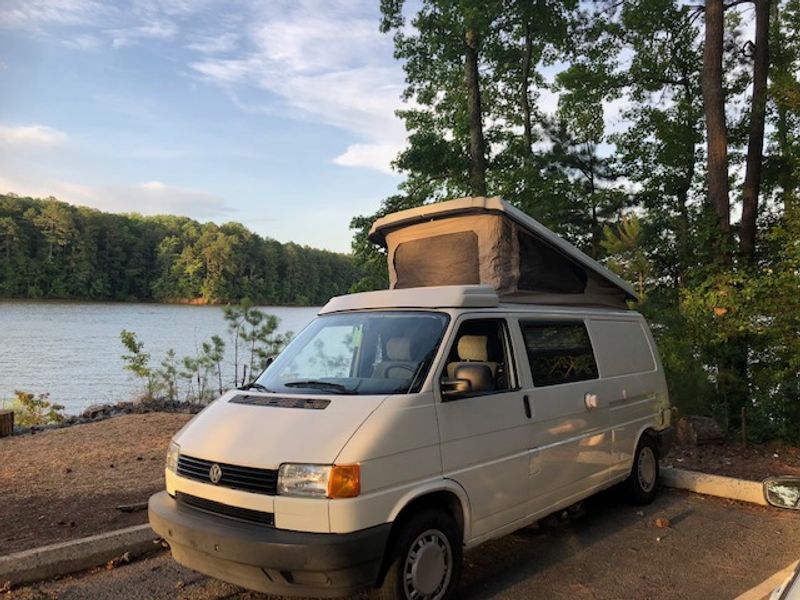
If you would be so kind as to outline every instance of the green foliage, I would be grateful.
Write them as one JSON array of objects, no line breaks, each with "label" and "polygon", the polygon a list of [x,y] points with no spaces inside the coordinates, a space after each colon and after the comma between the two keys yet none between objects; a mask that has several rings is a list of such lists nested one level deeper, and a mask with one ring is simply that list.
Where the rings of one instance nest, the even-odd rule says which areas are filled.
[{"label": "green foliage", "polygon": [[[701,88],[704,21],[702,8],[679,0],[600,0],[593,2],[425,0],[409,10],[402,0],[381,0],[382,31],[394,34],[395,52],[406,73],[405,96],[413,107],[400,113],[409,132],[409,143],[394,165],[407,178],[375,214],[352,219],[354,259],[363,272],[353,291],[386,286],[385,255],[367,240],[373,219],[401,209],[469,194],[470,145],[467,112],[468,85],[464,79],[466,26],[473,28],[479,40],[481,114],[487,148],[487,194],[501,196],[634,283],[642,300],[636,308],[646,315],[659,345],[673,400],[682,412],[712,415],[734,432],[742,409],[746,409],[752,438],[800,440],[800,249],[800,0],[777,0],[772,4],[766,153],[761,181],[756,260],[719,261],[737,243],[738,223],[721,243],[717,216],[707,197],[704,108]],[[754,11],[726,2],[723,59],[732,215],[736,217],[750,126],[752,51],[745,34]],[[616,102],[625,109],[609,123],[608,114]],[[558,91],[558,105],[549,107],[541,100]],[[559,71],[554,78],[543,75],[555,65]]]},{"label": "green foliage", "polygon": [[164,216],[115,215],[66,204],[51,198],[40,200],[0,194],[0,297],[43,298],[74,298],[104,300],[154,300],[168,302],[229,303],[248,297],[263,304],[322,304],[335,295],[344,294],[360,275],[349,256],[259,237],[237,223],[201,223],[184,217]]},{"label": "green foliage", "polygon": [[143,351],[143,343],[139,341],[135,333],[123,329],[120,333],[120,340],[127,352],[121,356],[125,364],[124,369],[130,372],[136,377],[142,380],[144,385],[144,394],[145,398],[151,398],[156,389],[156,378],[154,373],[149,366],[150,358],[150,354]]},{"label": "green foliage", "polygon": [[63,413],[64,406],[56,403],[50,403],[48,393],[35,395],[31,393],[15,389],[15,397],[8,407],[14,412],[15,424],[22,427],[38,426],[61,423],[65,417]]},{"label": "green foliage", "polygon": [[[151,355],[144,351],[144,346],[135,333],[125,330],[120,331],[120,339],[127,353],[122,356],[126,369],[144,382],[146,400],[160,396],[169,401],[183,400],[204,404],[212,400],[215,396],[255,378],[258,372],[265,367],[267,360],[277,355],[292,338],[292,332],[277,334],[280,319],[253,306],[252,302],[245,298],[241,305],[223,307],[224,314],[233,352],[233,378],[225,378],[226,344],[221,336],[213,334],[209,340],[201,342],[193,356],[185,356],[178,359],[174,349],[169,349],[157,367],[150,367]],[[243,369],[239,372],[240,350]]]},{"label": "green foliage", "polygon": [[[257,371],[263,370],[267,360],[277,355],[280,351],[290,340],[293,334],[289,332],[282,335],[275,333],[279,324],[278,318],[253,307],[251,302],[247,299],[238,306],[229,306],[224,308],[224,317],[227,323],[228,331],[233,343],[234,351],[234,385],[239,385],[255,378]],[[240,342],[248,353],[247,359],[242,360],[243,370],[239,376],[239,354]]]},{"label": "green foliage", "polygon": [[600,244],[609,256],[607,266],[629,281],[636,282],[640,303],[646,299],[645,282],[650,279],[652,272],[652,266],[647,256],[643,243],[642,231],[639,219],[636,215],[632,214],[621,219],[617,225],[616,232],[609,225],[604,228],[604,238]]},{"label": "green foliage", "polygon": [[169,349],[166,354],[155,374],[155,380],[159,390],[164,394],[168,401],[178,401],[178,366],[174,349]]}]

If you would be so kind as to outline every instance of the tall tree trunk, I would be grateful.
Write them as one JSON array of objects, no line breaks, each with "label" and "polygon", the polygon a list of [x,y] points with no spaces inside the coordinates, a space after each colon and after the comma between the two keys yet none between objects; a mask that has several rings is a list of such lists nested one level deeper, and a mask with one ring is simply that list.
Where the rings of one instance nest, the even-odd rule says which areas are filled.
[{"label": "tall tree trunk", "polygon": [[730,218],[727,147],[728,137],[725,119],[725,103],[722,72],[724,14],[723,0],[705,0],[705,42],[703,55],[702,86],[707,137],[708,169],[708,197],[715,210],[718,225],[717,256],[724,265],[730,263],[729,247],[730,243]]},{"label": "tall tree trunk", "polygon": [[467,89],[467,102],[470,143],[470,181],[471,193],[476,196],[483,196],[487,195],[486,182],[486,168],[485,145],[482,126],[482,115],[478,69],[479,53],[479,34],[475,29],[471,28],[466,30],[465,75],[465,82]]},{"label": "tall tree trunk", "polygon": [[678,273],[678,282],[676,293],[683,284],[689,261],[689,232],[690,226],[688,208],[689,195],[696,170],[696,157],[694,140],[687,141],[685,168],[677,195],[678,221],[676,235],[678,247],[679,264],[677,269]]},{"label": "tall tree trunk", "polygon": [[742,214],[740,248],[742,256],[752,262],[755,252],[756,224],[763,157],[763,147],[767,93],[767,79],[769,67],[769,20],[771,0],[754,0],[756,25],[753,76],[753,91],[751,107],[749,139],[746,160],[746,171],[742,195]]},{"label": "tall tree trunk", "polygon": [[526,149],[526,156],[530,158],[532,150],[533,142],[531,115],[531,109],[529,95],[531,65],[533,48],[530,25],[527,21],[524,26],[525,36],[525,51],[522,68],[521,101],[521,105],[523,113],[524,138]]}]

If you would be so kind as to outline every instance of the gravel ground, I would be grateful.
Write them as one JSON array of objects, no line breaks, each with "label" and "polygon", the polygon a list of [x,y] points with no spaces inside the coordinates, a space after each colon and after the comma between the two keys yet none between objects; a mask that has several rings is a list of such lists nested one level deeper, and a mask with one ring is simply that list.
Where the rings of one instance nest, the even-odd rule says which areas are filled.
[{"label": "gravel ground", "polygon": [[681,468],[745,479],[760,481],[770,476],[785,475],[800,476],[800,448],[785,446],[778,444],[754,445],[743,446],[739,443],[732,443],[724,444],[713,444],[690,447],[675,446],[661,463]]},{"label": "gravel ground", "polygon": [[[530,527],[467,552],[459,599],[637,600],[730,599],[753,587],[800,557],[800,514],[728,501],[665,489],[653,504],[643,509],[619,502],[614,493],[606,493],[587,501],[583,513],[565,520],[552,519],[537,527]],[[31,600],[48,599],[145,600],[178,599],[207,600],[267,598],[184,569],[165,553],[111,570],[101,569],[94,572],[13,590],[7,594],[8,600]],[[656,527],[655,519],[669,519],[669,528]]]},{"label": "gravel ground", "polygon": [[115,506],[146,501],[149,496],[163,487],[163,465],[169,439],[192,417],[186,414],[150,413],[121,416],[93,423],[0,439],[0,489],[2,493],[2,510],[0,514],[0,554],[26,549],[147,522],[146,511],[122,513]]}]

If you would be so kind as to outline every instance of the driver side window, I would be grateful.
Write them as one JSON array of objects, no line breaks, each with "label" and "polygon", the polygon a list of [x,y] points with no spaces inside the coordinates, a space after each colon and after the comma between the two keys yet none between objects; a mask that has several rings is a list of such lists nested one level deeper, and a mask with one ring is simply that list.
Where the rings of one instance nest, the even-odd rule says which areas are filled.
[{"label": "driver side window", "polygon": [[472,319],[463,322],[460,326],[454,342],[451,347],[443,374],[443,380],[465,379],[470,381],[468,395],[490,394],[516,389],[515,374],[511,357],[511,349],[508,328],[504,319]]}]

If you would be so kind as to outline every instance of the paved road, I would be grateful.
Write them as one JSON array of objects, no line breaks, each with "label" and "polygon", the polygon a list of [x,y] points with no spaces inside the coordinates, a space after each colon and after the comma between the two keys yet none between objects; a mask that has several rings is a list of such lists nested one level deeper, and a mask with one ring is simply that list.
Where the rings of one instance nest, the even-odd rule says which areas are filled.
[{"label": "paved road", "polygon": [[[800,557],[800,515],[674,491],[664,491],[654,504],[643,509],[620,503],[609,493],[587,502],[582,513],[544,523],[486,544],[467,553],[460,599],[589,599],[695,599],[710,600],[734,598]],[[103,570],[12,591],[6,598],[23,600],[44,599],[150,600],[178,598],[206,600],[267,598],[180,568],[164,553],[111,570]],[[669,519],[673,525],[667,529],[656,528],[654,520],[660,516]]]}]

